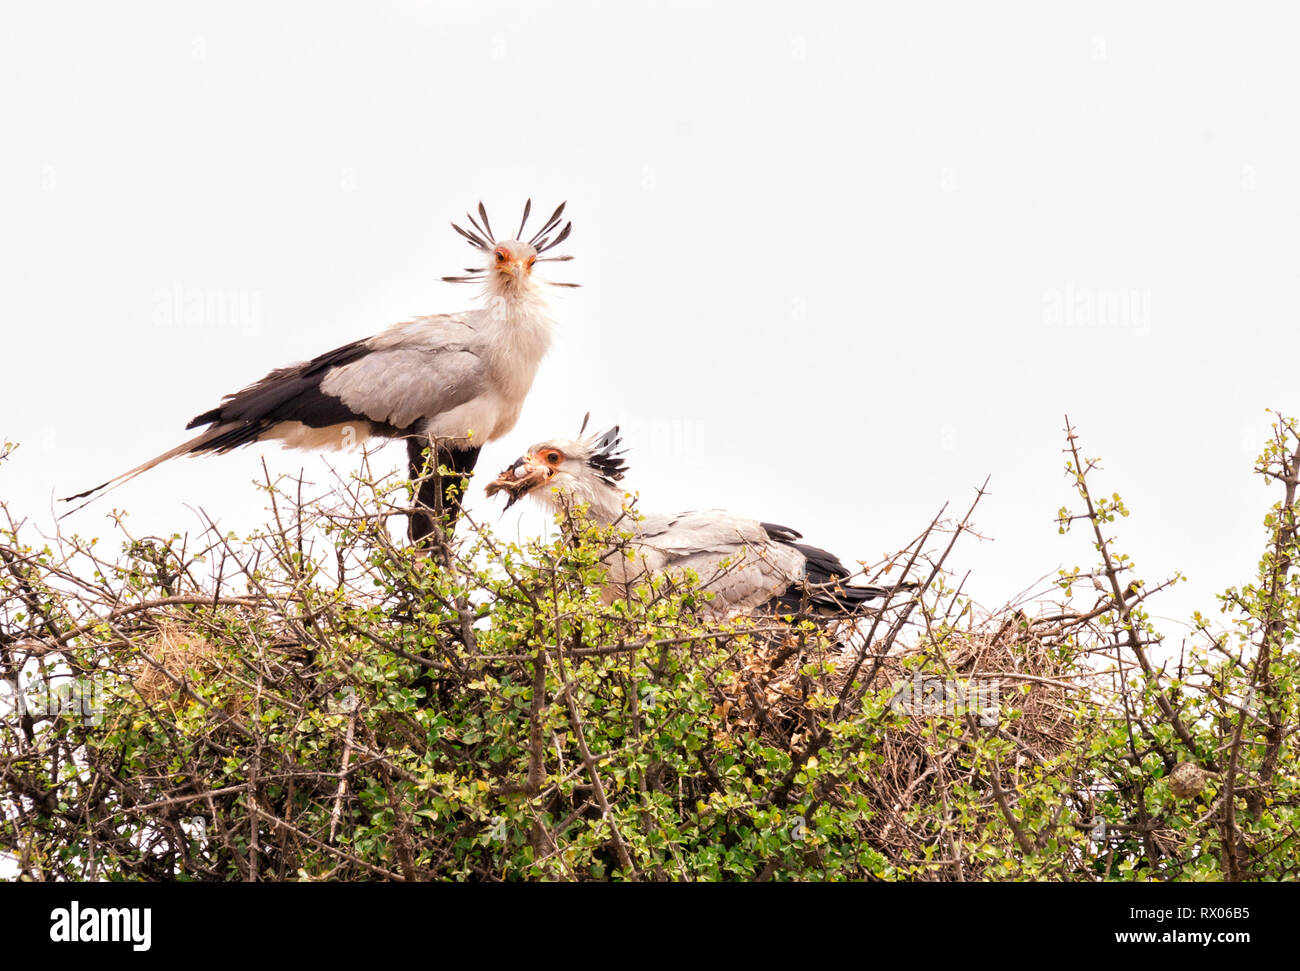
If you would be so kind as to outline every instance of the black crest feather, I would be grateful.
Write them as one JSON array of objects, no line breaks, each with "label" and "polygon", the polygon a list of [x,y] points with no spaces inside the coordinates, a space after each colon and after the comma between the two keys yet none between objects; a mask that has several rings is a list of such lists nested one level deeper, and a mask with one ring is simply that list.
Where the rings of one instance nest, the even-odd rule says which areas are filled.
[{"label": "black crest feather", "polygon": [[[500,241],[495,238],[484,204],[480,201],[477,207],[477,219],[473,211],[465,214],[472,229],[468,230],[453,222],[452,227],[470,246],[484,253],[490,253]],[[561,223],[561,217],[568,202],[562,202],[528,242],[534,247],[539,255],[553,248],[568,238],[572,229],[572,222]],[[517,237],[521,240],[531,212],[531,198],[526,201]],[[443,277],[447,282],[478,282],[485,278],[479,275]],[[466,268],[468,274],[482,274],[486,272],[486,267]],[[568,256],[549,256],[544,261],[565,261],[573,258]],[[554,284],[560,286],[577,286],[577,284]]]},{"label": "black crest feather", "polygon": [[598,474],[608,482],[612,483],[621,480],[628,470],[623,454],[619,426],[614,426],[606,431],[594,437],[587,463]]}]

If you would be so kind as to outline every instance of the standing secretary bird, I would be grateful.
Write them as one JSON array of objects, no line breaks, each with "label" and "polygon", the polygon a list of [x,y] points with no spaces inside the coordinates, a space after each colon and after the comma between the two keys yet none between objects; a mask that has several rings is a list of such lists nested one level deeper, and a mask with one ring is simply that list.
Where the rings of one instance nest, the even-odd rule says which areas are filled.
[{"label": "standing secretary bird", "polygon": [[889,597],[894,588],[840,583],[851,575],[837,557],[824,550],[796,542],[802,535],[789,527],[760,522],[719,509],[648,515],[639,519],[629,514],[619,482],[627,471],[617,426],[599,435],[577,441],[556,439],[537,444],[487,486],[486,494],[507,493],[507,506],[530,494],[554,511],[576,502],[586,504],[588,517],[601,526],[618,524],[632,535],[626,549],[613,549],[603,557],[607,578],[601,596],[607,603],[623,598],[652,574],[680,575],[688,569],[697,573],[700,589],[715,594],[706,611],[716,617],[759,610],[787,613],[800,611],[804,603],[819,613],[851,614],[862,609],[870,600]]},{"label": "standing secretary bird", "polygon": [[[427,316],[394,325],[372,337],[344,345],[306,362],[278,369],[190,421],[186,428],[209,426],[192,439],[99,486],[65,500],[75,500],[128,480],[172,457],[210,452],[223,453],[252,442],[278,440],[286,447],[322,449],[343,447],[366,437],[406,438],[411,479],[418,482],[417,511],[410,516],[409,535],[417,543],[433,532],[434,515],[445,506],[448,485],[461,485],[474,466],[482,445],[507,433],[515,424],[538,367],[551,342],[554,324],[544,297],[544,285],[574,286],[535,279],[535,263],[572,259],[567,256],[542,256],[570,236],[571,223],[560,224],[565,205],[561,204],[530,239],[523,241],[532,201],[528,201],[515,239],[496,239],[482,203],[478,206],[479,221],[469,214],[472,231],[451,225],[471,246],[483,254],[486,265],[467,269],[464,276],[444,277],[449,282],[482,283],[483,306],[458,314]],[[458,508],[453,498],[447,511],[447,529],[453,525]],[[451,476],[439,476],[438,465],[448,466]]]}]

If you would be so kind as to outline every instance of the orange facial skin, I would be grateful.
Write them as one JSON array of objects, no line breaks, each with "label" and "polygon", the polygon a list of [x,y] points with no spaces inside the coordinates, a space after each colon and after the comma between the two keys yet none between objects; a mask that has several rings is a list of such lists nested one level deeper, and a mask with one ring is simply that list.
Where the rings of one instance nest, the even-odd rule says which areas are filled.
[{"label": "orange facial skin", "polygon": [[535,253],[525,255],[525,248],[515,249],[507,244],[503,244],[496,247],[493,256],[495,266],[498,271],[507,274],[518,276],[525,276],[530,275],[537,257]]}]

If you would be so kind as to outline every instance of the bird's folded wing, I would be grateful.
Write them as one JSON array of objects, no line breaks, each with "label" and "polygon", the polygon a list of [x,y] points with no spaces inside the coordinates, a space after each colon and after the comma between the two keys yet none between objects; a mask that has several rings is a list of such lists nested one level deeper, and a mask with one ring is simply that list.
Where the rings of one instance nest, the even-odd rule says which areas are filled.
[{"label": "bird's folded wing", "polygon": [[760,523],[722,510],[698,510],[670,516],[651,516],[640,522],[634,543],[645,570],[680,575],[690,570],[698,576],[700,588],[715,594],[714,609],[720,612],[750,610],[781,594],[804,575],[804,557],[784,544],[773,543]]},{"label": "bird's folded wing", "polygon": [[[370,339],[351,342],[307,361],[274,370],[255,383],[223,399],[220,405],[191,419],[188,429],[205,424],[233,424],[232,431],[212,444],[216,450],[223,451],[260,439],[276,422],[300,422],[316,429],[364,417],[403,430],[417,418],[426,417],[464,401],[465,377],[478,370],[478,362],[472,359],[477,335],[467,318],[440,314],[397,323]],[[396,382],[399,390],[390,400],[388,396],[389,382]],[[390,414],[409,420],[399,423],[390,420]],[[347,390],[346,400],[338,388]]]},{"label": "bird's folded wing", "polygon": [[726,552],[704,551],[673,557],[665,566],[665,571],[678,576],[690,570],[697,576],[699,589],[715,594],[713,609],[719,612],[751,610],[783,594],[802,577],[802,557],[787,548],[777,546],[759,547],[740,545]]},{"label": "bird's folded wing", "polygon": [[487,390],[487,366],[485,361],[471,350],[460,347],[410,347],[398,346],[374,351],[327,374],[319,386],[322,392],[340,399],[347,408],[372,420],[400,429],[410,428],[418,421],[438,415],[473,399]]},{"label": "bird's folded wing", "polygon": [[726,552],[747,545],[766,546],[770,541],[768,535],[759,522],[722,510],[698,510],[671,515],[650,516],[638,524],[636,535],[637,541],[672,554],[686,554],[704,551]]}]

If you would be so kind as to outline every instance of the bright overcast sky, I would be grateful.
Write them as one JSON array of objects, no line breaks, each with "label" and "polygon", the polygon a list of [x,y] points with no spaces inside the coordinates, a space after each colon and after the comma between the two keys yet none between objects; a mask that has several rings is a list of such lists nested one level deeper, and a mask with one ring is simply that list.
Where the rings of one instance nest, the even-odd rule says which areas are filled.
[{"label": "bright overcast sky", "polygon": [[[186,420],[275,367],[312,356],[411,316],[466,308],[473,290],[438,282],[473,256],[447,225],[480,199],[507,224],[530,194],[540,210],[567,199],[574,229],[561,277],[583,284],[555,300],[561,331],[513,433],[484,450],[479,469],[493,474],[539,438],[573,434],[588,409],[594,426],[622,422],[643,509],[721,506],[793,526],[846,559],[876,559],[915,535],[945,501],[964,508],[987,475],[992,491],[976,520],[990,542],[968,542],[954,558],[978,601],[992,608],[1062,565],[1091,563],[1083,537],[1058,538],[1053,517],[1068,495],[1060,451],[1066,412],[1108,471],[1095,485],[1122,493],[1135,514],[1117,532],[1148,580],[1182,570],[1192,582],[1150,606],[1158,616],[1215,610],[1214,592],[1252,577],[1271,495],[1250,472],[1273,407],[1297,414],[1296,268],[1300,265],[1300,40],[1296,10],[1283,4],[792,4],[570,4],[405,2],[11,5],[0,41],[0,255],[4,328],[2,436],[24,446],[0,472],[0,497],[48,530],[52,497],[88,487],[182,441]],[[264,457],[273,471],[323,473],[319,456],[259,445],[234,454],[169,462],[65,521],[78,533],[108,535],[107,510],[127,507],[137,534],[198,530],[197,506],[240,532],[262,521],[263,497],[249,485]],[[398,468],[405,450],[390,444],[375,461]]]}]

